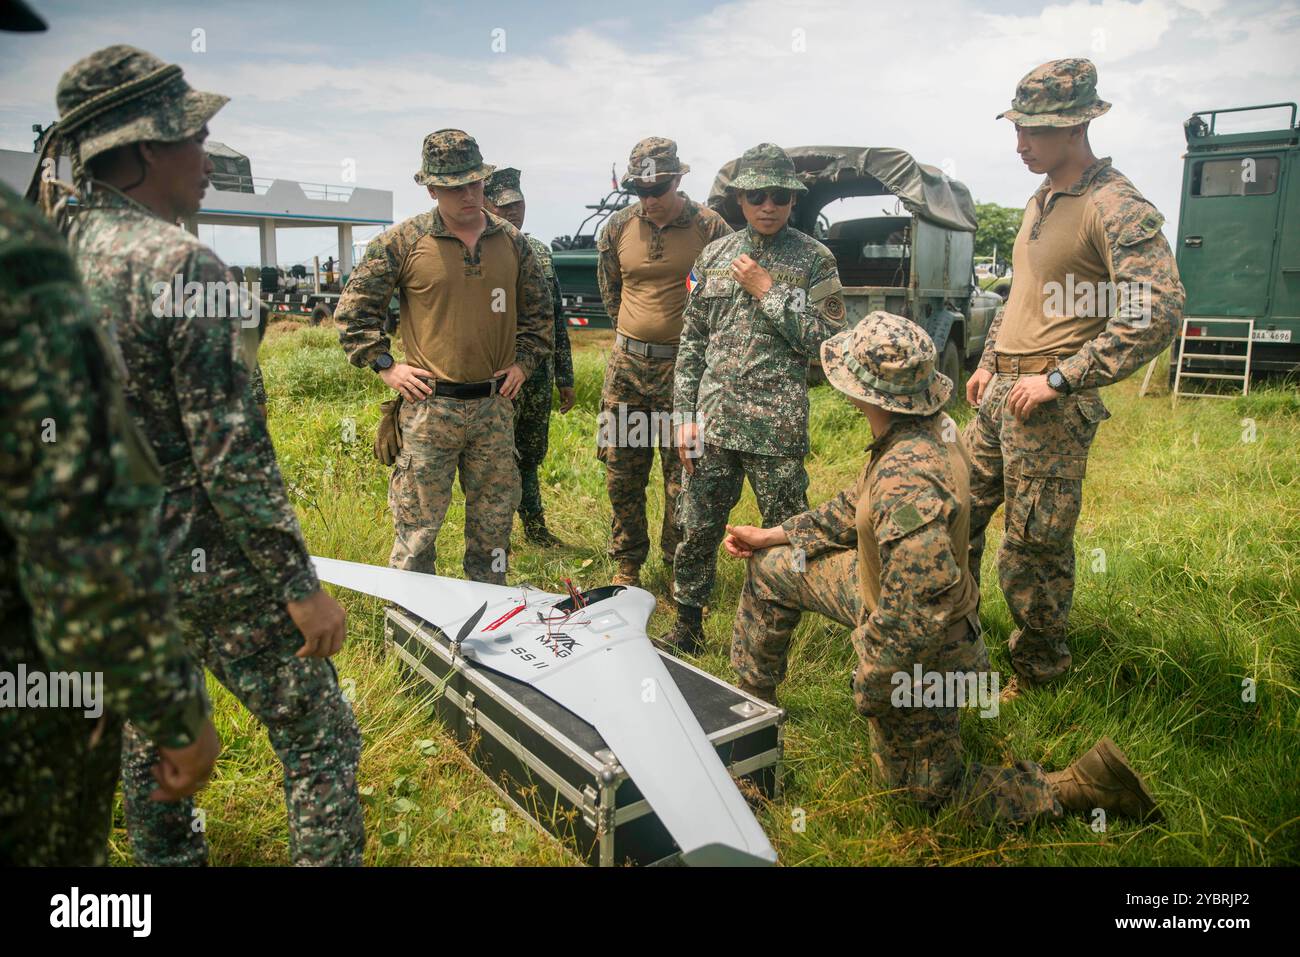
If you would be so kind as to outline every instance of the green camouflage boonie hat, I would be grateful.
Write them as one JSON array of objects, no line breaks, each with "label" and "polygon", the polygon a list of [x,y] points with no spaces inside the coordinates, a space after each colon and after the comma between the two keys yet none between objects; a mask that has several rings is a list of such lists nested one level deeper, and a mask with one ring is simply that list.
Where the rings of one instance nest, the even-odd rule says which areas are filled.
[{"label": "green camouflage boonie hat", "polygon": [[630,154],[627,172],[622,179],[621,185],[626,188],[630,187],[635,183],[646,185],[662,182],[675,176],[682,175],[690,171],[690,167],[680,161],[677,155],[677,144],[671,139],[660,137],[647,137],[636,144]]},{"label": "green camouflage boonie hat", "polygon": [[95,52],[75,64],[59,79],[56,101],[60,117],[56,130],[75,144],[78,161],[83,165],[96,156],[117,147],[141,141],[178,142],[195,135],[230,99],[223,95],[195,91],[186,83],[180,65],[168,65],[149,53],[127,45],[114,45]]},{"label": "green camouflage boonie hat", "polygon": [[882,311],[874,311],[854,327],[823,341],[820,351],[823,369],[829,382],[840,391],[888,411],[914,415],[929,415],[941,409],[952,394],[953,384],[949,378],[936,370],[936,351],[930,336],[920,327],[908,319]]},{"label": "green camouflage boonie hat", "polygon": [[515,168],[498,168],[488,177],[485,187],[485,196],[494,206],[501,207],[525,200],[520,187],[521,170]]},{"label": "green camouflage boonie hat", "polygon": [[1096,67],[1089,59],[1067,58],[1043,64],[1026,74],[1019,82],[1011,108],[994,118],[1006,118],[1021,126],[1071,127],[1079,125],[1105,113],[1112,105],[1099,98],[1096,91],[1098,77]]},{"label": "green camouflage boonie hat", "polygon": [[762,143],[746,151],[741,157],[735,178],[729,183],[727,188],[739,191],[770,188],[785,188],[800,192],[807,192],[806,187],[799,179],[793,162],[781,147],[770,143]]},{"label": "green camouflage boonie hat", "polygon": [[424,186],[457,187],[479,180],[485,180],[496,168],[483,163],[481,152],[475,139],[464,131],[456,129],[443,129],[431,133],[424,139],[421,170],[414,174],[415,182]]}]

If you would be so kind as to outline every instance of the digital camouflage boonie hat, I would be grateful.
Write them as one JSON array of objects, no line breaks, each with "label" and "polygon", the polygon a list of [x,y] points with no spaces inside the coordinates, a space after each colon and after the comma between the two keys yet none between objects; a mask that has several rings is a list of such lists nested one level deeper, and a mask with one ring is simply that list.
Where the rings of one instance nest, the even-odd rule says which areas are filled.
[{"label": "digital camouflage boonie hat", "polygon": [[430,134],[423,140],[422,167],[414,176],[415,182],[422,185],[452,188],[488,178],[496,168],[484,163],[478,144],[472,136],[459,129],[441,129]]},{"label": "digital camouflage boonie hat", "polygon": [[1071,127],[1079,125],[1105,113],[1112,105],[1099,98],[1096,91],[1098,77],[1096,67],[1089,59],[1068,58],[1044,63],[1028,73],[1019,81],[1012,107],[994,118],[1006,118],[1021,126]]},{"label": "digital camouflage boonie hat", "polygon": [[637,143],[630,153],[627,171],[622,179],[622,186],[626,188],[638,183],[644,185],[658,183],[690,171],[690,167],[680,161],[677,155],[677,144],[671,139],[660,137],[647,137]]},{"label": "digital camouflage boonie hat", "polygon": [[77,62],[60,78],[55,96],[59,112],[58,133],[72,142],[82,166],[95,156],[117,147],[141,141],[178,142],[195,135],[230,98],[217,94],[195,91],[186,83],[180,65],[168,65],[149,53],[127,45],[114,45],[98,51]]},{"label": "digital camouflage boonie hat", "polygon": [[806,187],[799,179],[793,162],[781,147],[770,143],[762,143],[746,151],[740,159],[736,175],[726,188],[738,191],[771,188],[785,188],[800,192],[807,192]]},{"label": "digital camouflage boonie hat", "polygon": [[891,412],[915,415],[929,415],[941,409],[952,394],[953,384],[949,378],[936,370],[936,351],[930,335],[910,320],[882,311],[874,311],[854,327],[823,341],[820,352],[824,373],[832,386],[844,393]]},{"label": "digital camouflage boonie hat", "polygon": [[525,200],[520,185],[521,170],[515,168],[497,168],[488,178],[485,185],[485,196],[494,206],[501,207]]}]

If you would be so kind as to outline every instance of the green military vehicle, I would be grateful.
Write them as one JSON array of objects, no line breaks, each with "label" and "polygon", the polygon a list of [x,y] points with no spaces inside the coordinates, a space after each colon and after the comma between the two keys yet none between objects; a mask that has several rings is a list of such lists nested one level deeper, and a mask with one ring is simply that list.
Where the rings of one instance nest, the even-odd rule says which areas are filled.
[{"label": "green military vehicle", "polygon": [[[1003,300],[997,293],[979,290],[974,273],[975,209],[968,189],[936,168],[917,163],[906,151],[889,148],[808,146],[787,150],[809,192],[798,200],[790,224],[823,242],[836,256],[850,323],[879,308],[914,319],[933,337],[942,370],[960,386],[966,369],[978,361],[989,324]],[[555,267],[561,283],[568,320],[574,326],[610,326],[597,288],[595,239],[601,221],[633,200],[629,192],[611,191],[593,210],[573,237],[562,237],[553,242]],[[736,229],[745,226],[742,214],[725,193],[739,160],[733,160],[720,169],[706,201]],[[832,221],[838,201],[887,196],[894,207],[882,215],[858,216]]]},{"label": "green military vehicle", "polygon": [[551,243],[554,268],[561,287],[564,311],[569,325],[574,327],[611,328],[612,324],[602,302],[597,277],[597,262],[596,239],[600,227],[608,216],[632,202],[634,197],[631,191],[615,188],[597,203],[586,206],[592,211],[581,223],[573,235],[558,237]]},{"label": "green military vehicle", "polygon": [[[1247,373],[1292,372],[1300,368],[1300,133],[1295,102],[1197,112],[1183,124],[1187,144],[1177,242],[1177,261],[1187,296],[1182,334],[1172,348],[1168,381],[1182,389],[1198,378],[1231,382],[1240,391],[1248,391]],[[1220,116],[1266,110],[1290,110],[1286,127],[1252,132],[1224,133],[1218,129]]]}]

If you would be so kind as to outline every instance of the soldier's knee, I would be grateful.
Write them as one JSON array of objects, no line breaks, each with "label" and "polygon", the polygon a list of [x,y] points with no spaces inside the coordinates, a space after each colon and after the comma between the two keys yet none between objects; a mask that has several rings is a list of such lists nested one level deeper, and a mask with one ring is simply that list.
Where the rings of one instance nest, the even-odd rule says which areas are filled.
[{"label": "soldier's knee", "polygon": [[296,751],[329,750],[345,754],[359,749],[359,733],[349,699],[352,683],[339,681],[332,662],[320,658],[294,659],[283,664],[283,684],[275,707],[267,714],[260,715],[277,750],[288,749]]},{"label": "soldier's knee", "polygon": [[959,736],[956,726],[937,733],[918,730],[918,722],[894,713],[871,720],[873,739],[873,757],[886,785],[897,790],[911,802],[930,812],[936,811],[959,793],[965,772]]}]

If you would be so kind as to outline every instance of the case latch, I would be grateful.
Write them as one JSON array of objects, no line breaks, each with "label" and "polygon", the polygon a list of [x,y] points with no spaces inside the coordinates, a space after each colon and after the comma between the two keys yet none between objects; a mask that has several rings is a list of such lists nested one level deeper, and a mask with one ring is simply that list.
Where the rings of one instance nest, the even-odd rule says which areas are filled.
[{"label": "case latch", "polygon": [[581,806],[583,821],[586,826],[596,833],[598,838],[604,834],[604,818],[598,803],[598,793],[591,785],[585,785],[582,790],[583,801]]}]

